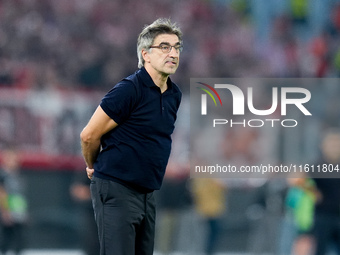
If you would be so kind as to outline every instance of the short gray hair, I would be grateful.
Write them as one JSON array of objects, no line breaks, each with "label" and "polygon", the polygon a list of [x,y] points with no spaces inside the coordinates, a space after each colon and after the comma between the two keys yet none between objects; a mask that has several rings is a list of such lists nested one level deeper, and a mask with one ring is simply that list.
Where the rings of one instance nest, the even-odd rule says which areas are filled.
[{"label": "short gray hair", "polygon": [[159,18],[151,24],[144,27],[144,28],[138,37],[137,45],[138,67],[139,68],[143,67],[145,62],[142,55],[142,49],[149,50],[153,43],[155,38],[159,35],[162,34],[174,34],[178,36],[180,43],[182,43],[182,33],[180,29],[177,25],[176,23],[172,23],[170,19],[160,18]]}]

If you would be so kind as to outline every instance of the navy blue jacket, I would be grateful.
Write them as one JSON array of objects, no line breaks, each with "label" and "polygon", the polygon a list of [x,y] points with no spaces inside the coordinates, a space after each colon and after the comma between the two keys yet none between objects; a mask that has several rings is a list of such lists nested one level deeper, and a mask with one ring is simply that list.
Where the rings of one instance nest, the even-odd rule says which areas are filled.
[{"label": "navy blue jacket", "polygon": [[168,78],[167,84],[168,88],[164,93],[161,93],[160,88],[154,84],[153,80],[144,68],[140,68],[137,72],[121,81],[110,91],[104,97],[100,105],[104,112],[118,124],[118,126],[103,136],[101,140],[102,149],[94,165],[94,176],[115,181],[120,182],[129,186],[146,190],[156,190],[160,188],[163,179],[171,148],[171,135],[173,131],[182,94],[179,88]]}]

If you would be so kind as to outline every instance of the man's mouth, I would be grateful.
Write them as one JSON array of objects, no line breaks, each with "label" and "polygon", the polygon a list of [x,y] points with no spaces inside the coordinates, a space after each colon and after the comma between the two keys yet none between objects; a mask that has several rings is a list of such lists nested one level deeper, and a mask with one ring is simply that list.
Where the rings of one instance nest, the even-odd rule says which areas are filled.
[{"label": "man's mouth", "polygon": [[166,61],[166,64],[177,65],[177,62],[175,61]]}]

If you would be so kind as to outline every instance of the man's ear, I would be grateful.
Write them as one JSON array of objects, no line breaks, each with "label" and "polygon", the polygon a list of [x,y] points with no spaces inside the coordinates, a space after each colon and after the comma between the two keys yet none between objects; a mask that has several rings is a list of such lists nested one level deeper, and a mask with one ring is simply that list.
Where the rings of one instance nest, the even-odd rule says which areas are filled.
[{"label": "man's ear", "polygon": [[145,62],[150,62],[149,52],[147,50],[143,49],[142,50],[142,56]]}]

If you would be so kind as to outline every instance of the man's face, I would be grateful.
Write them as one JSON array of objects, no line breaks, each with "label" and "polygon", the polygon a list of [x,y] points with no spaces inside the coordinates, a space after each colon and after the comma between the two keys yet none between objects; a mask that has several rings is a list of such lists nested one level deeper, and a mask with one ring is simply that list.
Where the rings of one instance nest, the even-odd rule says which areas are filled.
[{"label": "man's face", "polygon": [[340,135],[336,134],[328,134],[324,139],[322,145],[322,149],[324,157],[331,163],[340,161]]},{"label": "man's face", "polygon": [[174,74],[178,67],[179,61],[179,57],[180,53],[178,49],[174,48],[179,46],[180,42],[176,34],[160,34],[155,38],[152,46],[156,46],[156,47],[161,45],[166,46],[176,46],[171,48],[170,52],[164,52],[159,48],[154,48],[150,49],[150,52],[146,52],[144,56],[146,64],[150,65],[153,70],[163,75],[167,75]]}]

